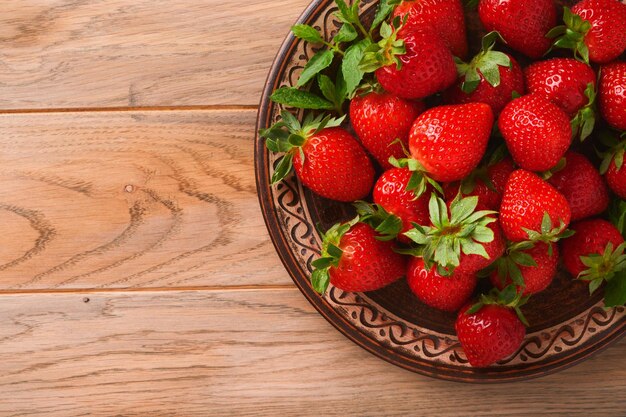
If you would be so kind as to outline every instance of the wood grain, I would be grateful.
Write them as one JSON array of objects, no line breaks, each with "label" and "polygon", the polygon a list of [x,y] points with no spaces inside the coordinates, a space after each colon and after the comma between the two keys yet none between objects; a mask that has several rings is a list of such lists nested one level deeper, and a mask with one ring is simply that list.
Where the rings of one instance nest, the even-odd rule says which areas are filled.
[{"label": "wood grain", "polygon": [[212,286],[291,284],[290,280],[278,259],[265,229],[255,191],[253,164],[254,111],[220,111],[111,112],[103,113],[13,114],[0,115],[0,234],[4,237],[0,249],[0,289],[38,289]]},{"label": "wood grain", "polygon": [[3,2],[0,18],[0,109],[20,109],[73,107],[153,106],[227,104],[257,104],[270,65],[277,50],[290,27],[308,4],[310,0],[256,0],[234,3],[228,1],[210,0],[189,1],[183,0],[29,0]]},{"label": "wood grain", "polygon": [[407,415],[416,413],[429,416],[482,415],[525,416],[529,415],[606,416],[623,416],[626,411],[626,369],[623,365],[624,342],[583,364],[560,374],[524,383],[489,386],[466,385],[428,379],[402,370],[373,357],[340,335],[315,312],[295,289],[276,291],[233,291],[120,294],[19,295],[2,297],[0,311],[0,414],[7,416],[76,416],[80,415],[171,416],[239,415],[244,416],[309,415],[339,416],[350,415]]}]

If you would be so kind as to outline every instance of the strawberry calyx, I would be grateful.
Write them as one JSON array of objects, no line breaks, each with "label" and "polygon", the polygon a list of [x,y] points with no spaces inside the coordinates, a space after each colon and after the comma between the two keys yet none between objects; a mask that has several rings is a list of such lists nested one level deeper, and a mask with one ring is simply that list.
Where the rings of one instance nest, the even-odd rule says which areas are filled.
[{"label": "strawberry calyx", "polygon": [[[398,17],[393,20],[391,25],[385,22],[381,23],[380,32],[381,40],[377,43],[373,43],[364,50],[363,57],[359,66],[360,70],[366,73],[370,73],[387,66],[394,65],[399,71],[402,67],[402,62],[398,57],[407,54],[404,40],[398,39],[397,35],[404,22]],[[408,15],[403,18],[405,22],[408,17]]]},{"label": "strawberry calyx", "polygon": [[626,152],[626,132],[623,132],[618,140],[613,134],[605,134],[601,136],[600,140],[608,149],[605,153],[599,154],[603,159],[599,170],[602,175],[606,174],[612,162],[614,161],[618,172],[621,170],[624,165],[624,161]]},{"label": "strawberry calyx", "polygon": [[433,193],[429,202],[429,213],[432,226],[424,226],[414,223],[412,229],[403,234],[418,245],[418,249],[428,269],[436,265],[439,275],[450,276],[460,264],[461,255],[478,255],[490,259],[484,245],[493,241],[495,237],[492,229],[487,226],[497,220],[492,216],[498,212],[486,210],[476,211],[478,204],[478,196],[462,197],[459,193],[451,203],[449,211],[444,200]]},{"label": "strawberry calyx", "polygon": [[561,171],[566,168],[567,164],[567,160],[565,156],[559,160],[559,162],[555,166],[547,171],[542,172],[537,174],[546,181],[553,177],[554,175],[555,174]]},{"label": "strawberry calyx", "polygon": [[455,60],[457,67],[457,71],[460,77],[464,77],[464,81],[461,85],[461,90],[466,93],[469,94],[476,90],[481,81],[481,75],[492,87],[499,87],[501,80],[499,67],[505,67],[512,68],[513,64],[510,58],[505,53],[493,50],[498,39],[505,42],[498,31],[492,31],[483,37],[481,50],[468,64],[456,57]]},{"label": "strawberry calyx", "polygon": [[576,115],[571,121],[572,130],[574,137],[580,137],[581,142],[591,135],[594,129],[596,121],[596,91],[593,83],[589,83],[586,88],[584,93],[588,100],[588,102],[584,107],[580,109]]},{"label": "strawberry calyx", "polygon": [[520,308],[527,303],[530,297],[528,296],[522,296],[522,292],[518,291],[516,285],[510,285],[501,290],[494,288],[487,294],[481,294],[477,302],[464,312],[469,316],[478,313],[485,305],[497,305],[512,309],[513,309],[520,320],[527,328],[529,324],[522,312]]},{"label": "strawberry calyx", "polygon": [[326,128],[337,127],[341,125],[346,116],[336,119],[329,116],[319,115],[315,117],[312,113],[308,114],[302,123],[289,111],[283,110],[281,113],[281,120],[269,128],[259,130],[259,136],[266,139],[266,147],[271,151],[277,153],[285,153],[278,162],[271,180],[272,185],[279,182],[285,178],[292,170],[293,166],[293,157],[295,152],[299,152],[302,160],[305,160],[304,153],[302,149],[308,139]]},{"label": "strawberry calyx", "polygon": [[488,170],[489,166],[481,166],[473,171],[465,178],[461,180],[459,190],[464,195],[468,195],[472,193],[475,189],[478,181],[484,183],[486,187],[492,191],[497,192],[493,183],[489,177],[489,172]]},{"label": "strawberry calyx", "polygon": [[[623,281],[626,286],[626,241],[615,248],[610,241],[605,248],[603,254],[592,254],[580,257],[581,262],[588,268],[578,275],[577,279],[589,282],[589,286],[590,294],[593,294],[601,285],[605,281],[610,282],[617,277],[617,281]],[[622,305],[626,300],[625,300],[616,305]],[[605,293],[605,301],[607,296],[609,292]]]},{"label": "strawberry calyx", "polygon": [[406,158],[398,159],[393,156],[389,158],[389,162],[393,167],[400,168],[407,168],[413,173],[407,184],[406,190],[414,193],[416,199],[423,195],[427,190],[429,185],[442,195],[445,194],[440,184],[429,176],[425,168],[421,164],[420,162],[412,158]]},{"label": "strawberry calyx", "polygon": [[554,227],[549,213],[545,212],[541,222],[540,231],[538,231],[522,228],[528,235],[528,241],[533,243],[542,242],[548,245],[548,255],[551,257],[553,253],[553,244],[558,242],[559,240],[573,236],[575,232],[572,230],[566,228],[566,224],[561,220],[559,226]]},{"label": "strawberry calyx", "polygon": [[509,242],[505,254],[495,262],[495,267],[500,281],[503,285],[510,279],[512,283],[522,288],[526,287],[525,281],[520,269],[520,266],[527,267],[536,267],[537,264],[534,258],[526,252],[534,247],[536,243],[529,241],[524,241],[515,243]]},{"label": "strawberry calyx", "polygon": [[370,204],[364,201],[358,201],[353,204],[360,218],[360,221],[369,225],[378,233],[377,240],[384,241],[394,240],[402,230],[403,226],[402,220],[397,216],[386,211],[384,208],[377,204]]},{"label": "strawberry calyx", "polygon": [[584,41],[585,37],[592,27],[591,23],[580,16],[572,12],[570,8],[564,7],[563,19],[564,25],[557,26],[550,30],[546,35],[547,38],[554,39],[553,47],[573,50],[575,58],[589,65],[589,51],[588,47]]},{"label": "strawberry calyx", "polygon": [[338,266],[344,251],[339,247],[342,237],[355,225],[360,221],[358,216],[348,222],[335,224],[325,233],[321,233],[322,241],[321,253],[319,258],[312,262],[313,270],[311,277],[311,281],[313,289],[320,294],[325,294],[330,282],[329,268]]}]

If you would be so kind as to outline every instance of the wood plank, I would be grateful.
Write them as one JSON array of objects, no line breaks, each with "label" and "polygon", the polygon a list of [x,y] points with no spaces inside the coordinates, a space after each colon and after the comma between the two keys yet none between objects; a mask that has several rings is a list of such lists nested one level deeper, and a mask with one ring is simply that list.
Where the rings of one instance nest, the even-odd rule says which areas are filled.
[{"label": "wood plank", "polygon": [[263,222],[255,190],[253,163],[253,130],[255,110],[229,111],[193,111],[27,114],[0,114],[0,235],[4,238],[0,250],[0,289],[101,288],[210,286],[229,285],[271,285],[291,283],[274,250]]},{"label": "wood plank", "polygon": [[257,104],[271,63],[290,27],[308,4],[310,0],[253,0],[237,3],[215,0],[28,0],[3,3],[0,19],[0,109],[21,108],[141,106],[231,104]]},{"label": "wood plank", "polygon": [[525,416],[530,415],[623,416],[626,409],[626,360],[623,342],[586,362],[559,374],[522,383],[487,387],[434,380],[407,372],[374,357],[343,337],[319,316],[295,288],[281,291],[171,292],[166,293],[29,295],[2,296],[0,307],[0,414],[8,416],[148,415],[175,416],[235,415],[244,416],[313,415],[335,416],[356,415],[409,415],[417,413],[430,416],[487,415]]}]

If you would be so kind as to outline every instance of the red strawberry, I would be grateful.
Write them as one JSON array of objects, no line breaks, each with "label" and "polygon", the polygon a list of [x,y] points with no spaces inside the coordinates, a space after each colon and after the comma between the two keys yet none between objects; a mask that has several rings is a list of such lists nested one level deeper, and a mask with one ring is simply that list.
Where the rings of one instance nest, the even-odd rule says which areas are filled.
[{"label": "red strawberry", "polygon": [[518,289],[523,288],[522,295],[525,296],[535,294],[542,291],[548,287],[556,276],[559,256],[558,246],[552,244],[552,250],[549,249],[549,245],[542,242],[538,242],[528,249],[514,249],[498,261],[498,269],[490,275],[490,280],[494,286],[501,290],[512,284],[517,284]]},{"label": "red strawberry", "polygon": [[366,52],[361,63],[361,69],[367,72],[375,71],[376,78],[385,90],[400,97],[408,99],[416,99],[423,98],[443,90],[448,87],[456,80],[457,74],[456,68],[452,54],[440,36],[430,28],[426,27],[403,32],[399,34],[384,22],[381,28],[382,39],[378,44],[378,50]]},{"label": "red strawberry", "polygon": [[459,313],[455,325],[456,332],[462,347],[471,365],[475,367],[486,367],[515,353],[522,343],[526,333],[524,325],[512,309],[503,305],[489,304],[480,307],[477,311],[469,306],[465,307]]},{"label": "red strawberry", "polygon": [[498,31],[510,47],[534,59],[540,58],[550,47],[550,40],[545,36],[551,28],[556,25],[557,17],[555,6],[552,0],[480,0],[478,10],[480,19],[487,31]]},{"label": "red strawberry", "polygon": [[479,163],[485,151],[490,136],[494,118],[490,107],[483,103],[469,103],[471,104],[441,106],[429,109],[416,119],[409,136],[409,146],[412,157],[420,163],[433,179],[444,182],[460,180],[467,176]]},{"label": "red strawberry", "polygon": [[572,237],[562,240],[561,244],[563,255],[563,262],[566,269],[573,277],[577,277],[584,271],[589,268],[582,262],[581,257],[588,256],[593,254],[602,255],[605,251],[608,244],[611,243],[614,249],[623,243],[624,239],[619,231],[614,225],[607,221],[602,219],[590,219],[573,224],[571,228],[576,232]]},{"label": "red strawberry", "polygon": [[548,170],[556,166],[571,144],[572,138],[572,130],[569,118],[558,106],[536,95],[527,95],[511,101],[501,113],[498,123],[499,128],[506,142],[508,148],[515,162],[522,168],[532,171],[543,171]]},{"label": "red strawberry", "polygon": [[334,120],[320,116],[315,119],[307,117],[302,125],[290,112],[284,111],[281,114],[282,121],[268,129],[260,132],[261,136],[266,138],[266,145],[272,152],[286,152],[277,166],[271,183],[280,181],[294,168],[302,184],[321,196],[338,201],[350,202],[363,198],[368,195],[373,185],[375,172],[372,164],[365,151],[354,137],[345,130],[339,127],[341,120]]},{"label": "red strawberry", "polygon": [[539,96],[557,105],[571,118],[580,110],[589,103],[589,98],[584,94],[589,84],[596,85],[596,74],[591,67],[574,59],[566,58],[555,58],[536,62],[525,68],[524,73],[528,92]]},{"label": "red strawberry", "polygon": [[525,170],[520,169],[512,173],[508,180],[500,208],[500,224],[507,239],[516,242],[529,240],[529,234],[525,229],[539,233],[545,236],[557,237],[570,223],[571,213],[568,203],[564,196],[537,175]]},{"label": "red strawberry", "polygon": [[626,130],[626,62],[616,62],[602,67],[600,72],[599,93],[600,110],[603,117],[609,124],[618,129],[622,130]]},{"label": "red strawberry", "polygon": [[389,157],[401,158],[405,157],[401,143],[391,144],[399,138],[408,148],[408,136],[412,125],[417,116],[424,110],[424,104],[403,99],[388,93],[371,92],[361,96],[357,95],[350,103],[350,117],[351,123],[357,135],[366,149],[370,152],[383,167],[388,169],[392,167],[389,161]]},{"label": "red strawberry", "polygon": [[424,303],[435,308],[446,311],[455,311],[462,307],[470,298],[477,284],[477,279],[476,272],[456,272],[451,276],[443,276],[438,273],[436,266],[429,269],[425,266],[423,259],[415,256],[409,263],[407,274],[407,281],[413,293]]},{"label": "red strawberry", "polygon": [[606,153],[600,168],[600,173],[604,175],[608,185],[614,193],[618,195],[621,199],[626,199],[626,166],[625,162],[626,146],[626,131],[621,136],[621,141],[618,140],[612,137],[605,138],[605,144],[612,148]]},{"label": "red strawberry", "polygon": [[323,237],[323,244],[320,258],[313,262],[315,269],[311,277],[313,288],[322,294],[326,291],[329,282],[343,291],[358,292],[373,291],[384,287],[403,277],[406,271],[406,258],[393,251],[393,243],[389,241],[381,241],[377,239],[378,235],[370,226],[363,223],[356,223],[356,219],[351,222],[333,226]]},{"label": "red strawberry", "polygon": [[570,10],[565,7],[563,19],[565,25],[559,26],[550,31],[549,36],[557,38],[555,46],[574,50],[576,56],[580,56],[585,62],[607,63],[613,60],[623,53],[626,49],[626,5],[617,0],[581,0]]},{"label": "red strawberry", "polygon": [[548,181],[553,186],[567,199],[571,210],[571,220],[574,221],[600,214],[607,209],[609,202],[609,192],[607,187],[599,173],[589,160],[582,155],[572,151],[568,151],[565,156],[566,160],[566,166],[561,170],[554,173]]},{"label": "red strawberry", "polygon": [[493,50],[498,33],[492,32],[483,38],[483,50],[473,58],[469,64],[462,62],[456,64],[460,77],[456,84],[444,92],[444,99],[445,103],[459,104],[475,102],[481,102],[490,105],[494,114],[498,115],[508,102],[512,100],[513,93],[524,94],[525,88],[523,74],[520,66],[512,56]]},{"label": "red strawberry", "polygon": [[404,32],[409,32],[425,26],[431,26],[443,39],[454,55],[460,57],[466,57],[468,48],[466,34],[465,19],[463,6],[460,0],[408,0],[402,2],[397,6],[392,14],[392,18],[399,17],[403,18],[407,16],[406,22],[401,31]]}]

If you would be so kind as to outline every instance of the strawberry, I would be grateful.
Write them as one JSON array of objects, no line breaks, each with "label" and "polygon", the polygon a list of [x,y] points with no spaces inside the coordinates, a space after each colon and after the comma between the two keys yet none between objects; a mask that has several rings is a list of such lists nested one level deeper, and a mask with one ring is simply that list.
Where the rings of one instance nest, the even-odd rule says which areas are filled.
[{"label": "strawberry", "polygon": [[412,157],[420,163],[433,179],[444,182],[460,180],[467,176],[479,163],[485,151],[490,136],[494,118],[491,108],[483,103],[471,103],[469,104],[440,106],[432,108],[418,116],[411,130],[409,137],[409,147]]},{"label": "strawberry", "polygon": [[609,124],[615,128],[622,130],[626,130],[626,62],[622,62],[613,63],[602,67],[600,72],[599,93],[600,110],[603,117]]},{"label": "strawberry", "polygon": [[596,94],[595,88],[596,84],[596,74],[591,67],[574,59],[566,58],[556,58],[548,60],[536,62],[527,67],[524,71],[527,87],[529,94],[534,94],[552,102],[562,109],[570,118],[574,118],[574,127],[579,131],[582,140],[589,136],[594,127],[596,117],[594,109]]},{"label": "strawberry", "polygon": [[545,35],[556,25],[557,17],[555,6],[552,0],[480,0],[478,7],[479,17],[485,28],[489,31],[498,31],[510,47],[533,59],[539,59],[550,47],[551,42]]},{"label": "strawberry", "polygon": [[373,291],[384,287],[401,278],[406,272],[406,259],[394,251],[392,242],[378,240],[379,236],[372,227],[363,223],[358,223],[358,217],[350,222],[333,226],[322,236],[323,242],[320,258],[312,263],[314,270],[311,277],[313,288],[322,295],[330,283],[343,291],[358,292]]},{"label": "strawberry", "polygon": [[381,27],[381,35],[383,39],[377,44],[372,45],[366,49],[360,67],[365,72],[375,72],[376,78],[385,90],[400,97],[408,99],[420,99],[446,89],[456,80],[457,73],[452,53],[438,34],[428,27],[423,27],[399,33],[384,22]]},{"label": "strawberry", "polygon": [[[524,241],[534,237],[529,235],[539,234],[549,241],[559,238],[570,222],[571,212],[566,198],[554,188],[534,173],[521,169],[512,173],[507,182],[500,209],[500,224],[507,239],[514,242]],[[534,240],[540,240],[537,235]]]},{"label": "strawberry", "polygon": [[554,245],[551,246],[542,242],[538,242],[534,244],[530,242],[520,242],[511,246],[507,251],[507,255],[497,260],[497,270],[493,271],[490,277],[491,283],[497,288],[502,290],[509,285],[513,284],[517,285],[518,291],[522,288],[522,295],[525,296],[535,294],[542,291],[548,287],[556,276],[559,256],[558,246]]},{"label": "strawberry", "polygon": [[438,273],[436,267],[427,268],[422,258],[418,257],[413,257],[409,264],[407,272],[407,281],[412,292],[424,303],[432,307],[445,311],[456,311],[464,305],[468,301],[477,285],[477,279],[476,272],[456,272],[451,276],[443,276]]},{"label": "strawberry", "polygon": [[426,26],[432,27],[441,37],[454,55],[460,57],[466,57],[468,50],[464,12],[463,6],[460,0],[406,0],[397,5],[392,15],[392,19],[398,17],[402,20],[406,17],[406,21],[402,29],[403,32],[408,32]]},{"label": "strawberry", "polygon": [[498,220],[488,225],[492,232],[494,237],[492,241],[488,242],[483,245],[488,257],[486,258],[483,256],[476,254],[467,255],[462,253],[459,263],[459,267],[455,271],[455,273],[463,271],[478,271],[488,267],[500,258],[504,253],[506,249],[506,243],[500,226]]},{"label": "strawberry", "polygon": [[[392,167],[388,160],[392,156],[399,158],[404,157],[403,146],[408,147],[408,136],[412,125],[417,116],[424,110],[424,103],[409,101],[385,92],[373,91],[363,95],[358,95],[350,102],[350,119],[353,128],[364,147],[374,156],[381,166],[387,169]],[[403,143],[391,144],[398,139]]]},{"label": "strawberry", "polygon": [[548,35],[551,38],[556,38],[554,45],[561,48],[572,49],[576,57],[580,57],[586,64],[590,61],[603,64],[612,61],[623,53],[626,49],[626,5],[617,0],[581,0],[571,10],[565,7],[563,17],[564,25],[558,26],[551,30]]},{"label": "strawberry", "polygon": [[521,97],[510,102],[501,113],[498,123],[499,128],[506,142],[508,148],[514,160],[520,167],[530,171],[546,171],[556,166],[571,144],[572,138],[572,129],[569,118],[558,106],[534,94]]},{"label": "strawberry", "polygon": [[549,178],[548,182],[566,198],[569,204],[571,211],[571,220],[574,221],[600,214],[607,209],[609,202],[609,192],[605,183],[599,173],[587,158],[582,155],[572,151],[568,151],[565,156],[566,164],[563,169],[555,173]]},{"label": "strawberry", "polygon": [[626,149],[626,131],[621,136],[621,141],[611,136],[603,138],[603,142],[611,148],[604,154],[604,159],[600,167],[600,173],[605,176],[607,183],[611,190],[621,198],[626,200],[626,164],[624,164]]},{"label": "strawberry", "polygon": [[591,293],[595,292],[603,282],[607,281],[607,286],[605,290],[605,305],[609,307],[623,305],[626,301],[626,244],[619,230],[612,224],[602,219],[591,219],[574,224],[571,228],[577,233],[572,237],[562,241],[563,262],[566,269],[575,277],[589,282]]},{"label": "strawberry", "polygon": [[454,104],[460,104],[474,102],[486,103],[491,107],[494,114],[498,115],[508,102],[512,100],[514,92],[520,95],[524,94],[525,88],[523,74],[521,68],[515,59],[510,55],[493,50],[498,33],[492,32],[483,39],[482,51],[473,58],[471,62],[467,63],[457,60],[457,70],[460,76],[456,84],[444,92],[444,102]]},{"label": "strawberry", "polygon": [[363,198],[368,195],[373,185],[375,172],[372,164],[365,151],[354,137],[339,126],[342,120],[308,116],[302,125],[290,112],[284,110],[281,114],[282,120],[270,128],[259,132],[266,139],[266,147],[273,152],[286,152],[277,166],[271,183],[281,181],[294,167],[297,176],[303,184],[319,195],[337,201],[350,202]]},{"label": "strawberry", "polygon": [[490,365],[515,353],[522,343],[526,333],[525,321],[518,308],[525,302],[517,293],[516,288],[512,286],[499,293],[495,291],[489,296],[483,295],[478,303],[472,306],[466,306],[459,312],[455,324],[456,333],[467,358],[472,366],[482,368]]},{"label": "strawberry", "polygon": [[360,202],[355,205],[362,220],[376,228],[377,232],[393,238],[397,237],[401,242],[410,243],[409,239],[402,234],[413,228],[413,223],[424,225],[430,225],[429,208],[430,189],[417,198],[409,183],[413,174],[408,168],[392,168],[381,175],[374,186],[373,195],[373,200],[376,206],[372,206],[366,203]]}]

